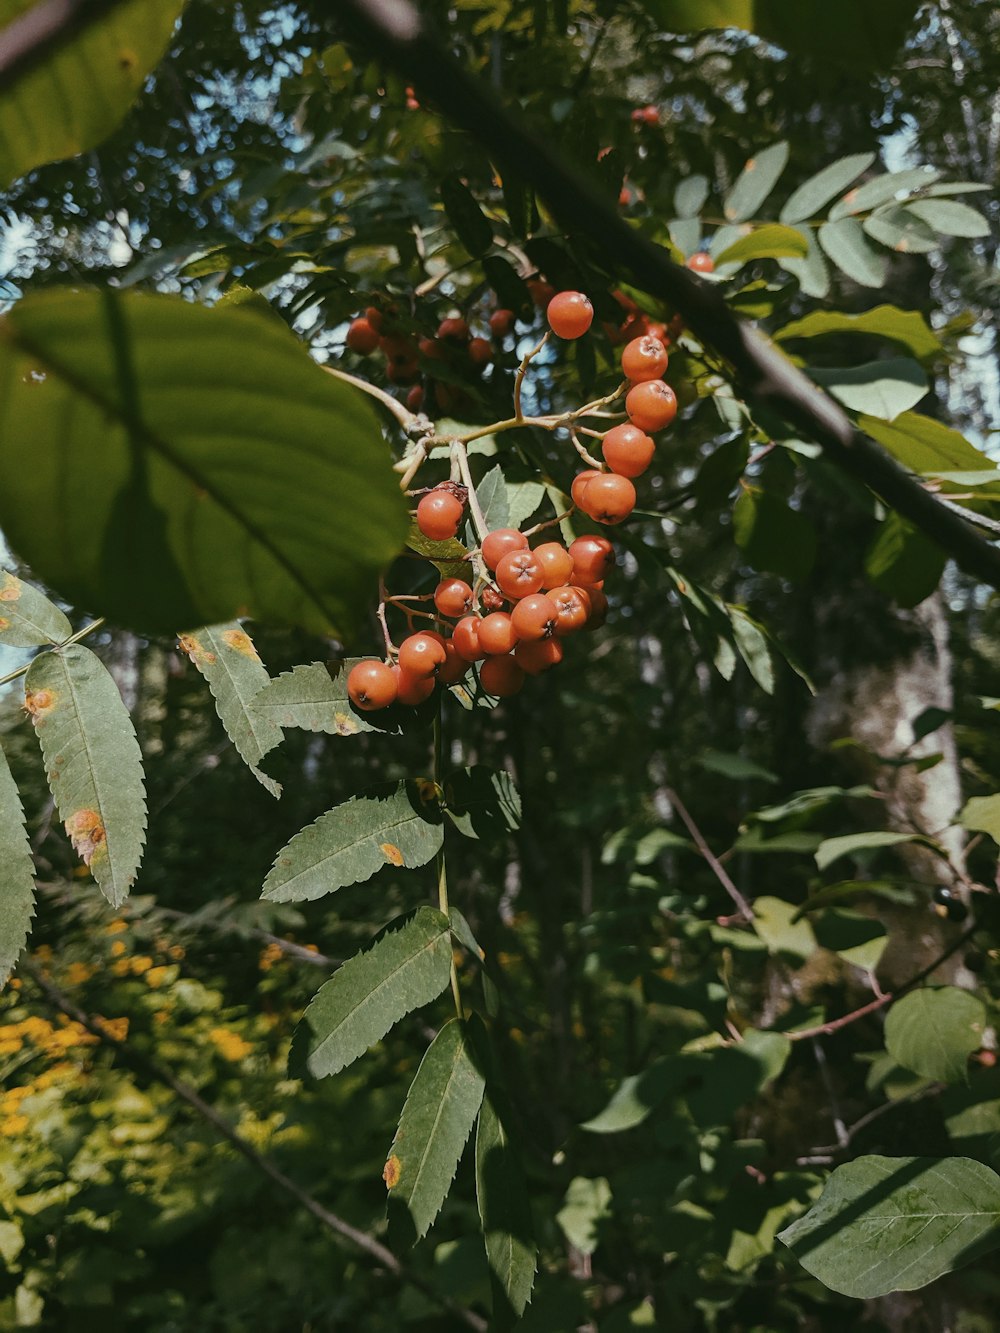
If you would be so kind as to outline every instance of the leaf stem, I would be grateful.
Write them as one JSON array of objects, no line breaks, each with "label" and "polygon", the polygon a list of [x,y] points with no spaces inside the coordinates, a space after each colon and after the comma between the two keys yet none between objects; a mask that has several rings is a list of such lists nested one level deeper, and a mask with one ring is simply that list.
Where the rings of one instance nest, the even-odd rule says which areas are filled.
[{"label": "leaf stem", "polygon": [[[443,766],[443,738],[441,720],[440,700],[434,719],[433,748],[433,781],[440,792],[442,788]],[[443,838],[437,858],[438,908],[445,917],[449,917],[449,901],[445,842]],[[465,1016],[453,951],[450,969],[450,982],[457,1017],[462,1021]]]},{"label": "leaf stem", "polygon": [[[58,644],[52,644],[45,651],[57,651],[73,645],[103,627],[105,623],[105,618],[100,617],[76,632],[64,641]],[[31,664],[30,662],[14,670],[0,678],[0,687],[27,674]]]}]

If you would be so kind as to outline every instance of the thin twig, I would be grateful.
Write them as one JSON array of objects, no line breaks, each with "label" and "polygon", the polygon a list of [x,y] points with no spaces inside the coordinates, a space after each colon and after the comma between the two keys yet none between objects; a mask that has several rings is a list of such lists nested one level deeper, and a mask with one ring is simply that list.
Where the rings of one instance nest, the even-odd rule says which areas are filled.
[{"label": "thin twig", "polygon": [[463,483],[467,489],[468,505],[478,539],[481,543],[490,531],[478,499],[468,460],[467,450],[464,443],[456,440],[452,442],[452,459],[457,462]]},{"label": "thin twig", "polygon": [[388,392],[361,378],[323,363],[320,367],[327,373],[350,385],[376,399],[391,412],[405,429],[409,429],[415,419],[414,414]]},{"label": "thin twig", "polygon": [[544,347],[548,341],[550,335],[547,330],[537,345],[525,354],[518,368],[513,389],[514,419],[519,425],[524,423],[521,402],[521,392],[524,379],[529,366],[532,360]]},{"label": "thin twig", "polygon": [[[77,643],[104,626],[106,620],[102,617],[96,619],[61,643],[49,646],[47,650],[52,651],[58,651]],[[26,675],[31,666],[30,662],[0,678],[0,687],[20,677]]]},{"label": "thin twig", "polygon": [[419,1274],[406,1267],[384,1246],[327,1208],[262,1155],[189,1085],[178,1078],[166,1067],[109,1032],[105,1022],[81,1009],[56,985],[30,962],[22,961],[19,969],[30,978],[52,1005],[116,1051],[127,1065],[163,1084],[217,1130],[249,1163],[295,1200],[328,1230],[357,1246],[396,1280],[411,1285],[466,1326],[480,1333],[488,1333],[487,1321],[444,1296]]},{"label": "thin twig", "polygon": [[703,857],[709,865],[719,882],[732,899],[742,916],[748,921],[753,920],[754,914],[748,901],[739,890],[705,840],[700,830],[674,788],[666,787],[663,793],[669,802],[676,810]]}]

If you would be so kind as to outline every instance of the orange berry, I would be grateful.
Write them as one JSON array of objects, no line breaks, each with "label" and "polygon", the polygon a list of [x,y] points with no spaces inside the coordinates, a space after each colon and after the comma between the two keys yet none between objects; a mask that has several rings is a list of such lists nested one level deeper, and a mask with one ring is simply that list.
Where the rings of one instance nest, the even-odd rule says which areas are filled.
[{"label": "orange berry", "polygon": [[537,593],[543,585],[543,567],[531,550],[515,550],[504,555],[497,564],[495,572],[496,581],[501,591],[509,598],[515,599]]},{"label": "orange berry", "polygon": [[657,431],[671,424],[677,413],[677,398],[670,386],[659,379],[637,383],[627,393],[625,403],[626,411],[633,425],[644,431]]},{"label": "orange berry", "polygon": [[347,679],[347,688],[349,697],[355,706],[364,711],[372,711],[386,707],[395,701],[397,694],[397,684],[393,668],[378,659],[369,659],[358,663],[351,669]]},{"label": "orange berry", "polygon": [[478,644],[481,652],[490,656],[509,653],[513,648],[517,640],[517,635],[513,627],[512,617],[504,612],[495,612],[483,618],[479,623]]},{"label": "orange berry", "polygon": [[640,382],[662,378],[667,368],[669,359],[666,347],[658,338],[649,333],[630,341],[623,350],[621,360],[622,373],[632,382]]},{"label": "orange berry", "polygon": [[599,475],[588,485],[582,507],[589,517],[600,523],[613,524],[623,521],[634,509],[636,501],[636,494],[634,485],[628,478],[612,472]]},{"label": "orange berry", "polygon": [[418,350],[421,356],[430,360],[439,360],[444,359],[445,354],[442,345],[434,338],[422,337],[418,343]]},{"label": "orange berry", "polygon": [[453,641],[445,643],[446,661],[439,667],[437,678],[440,683],[446,685],[452,685],[463,679],[468,673],[470,664],[459,652]]},{"label": "orange berry", "polygon": [[605,622],[608,609],[608,599],[602,590],[595,587],[586,589],[591,604],[585,627],[589,630],[600,628]]},{"label": "orange berry", "polygon": [[418,385],[414,385],[408,391],[405,402],[408,409],[412,412],[418,412],[422,409],[425,398],[425,392],[422,386]]},{"label": "orange berry", "polygon": [[611,543],[606,537],[595,535],[587,535],[574,540],[568,549],[574,560],[574,585],[591,585],[602,581],[614,566],[614,550]]},{"label": "orange berry", "polygon": [[519,692],[524,683],[525,675],[523,670],[511,656],[494,656],[485,662],[480,671],[480,683],[486,693],[499,698],[509,697]]},{"label": "orange berry", "polygon": [[490,329],[494,336],[502,338],[514,330],[515,319],[514,311],[501,308],[492,312],[489,318]]},{"label": "orange berry", "polygon": [[549,283],[543,279],[538,277],[527,280],[526,285],[535,305],[539,307],[546,307],[556,294],[556,289]]},{"label": "orange berry", "polygon": [[435,681],[434,676],[418,676],[397,666],[392,669],[395,674],[397,690],[397,699],[400,704],[411,706],[416,706],[425,701],[433,692]]},{"label": "orange berry", "polygon": [[441,615],[449,617],[458,617],[466,615],[472,607],[473,599],[473,590],[467,582],[456,577],[440,581],[434,593],[434,605]]},{"label": "orange berry", "polygon": [[715,267],[713,258],[706,252],[702,251],[698,251],[689,256],[686,262],[686,266],[692,271],[703,274],[709,274],[713,272]]},{"label": "orange berry", "polygon": [[528,540],[520,531],[510,528],[501,528],[490,532],[482,542],[482,554],[484,562],[490,570],[494,570],[503,556],[513,551],[524,550],[528,549]]},{"label": "orange berry", "polygon": [[485,338],[475,337],[468,342],[467,353],[472,364],[477,367],[485,367],[493,361],[493,348]]},{"label": "orange berry", "polygon": [[600,473],[594,469],[588,469],[578,474],[577,474],[572,483],[571,490],[572,501],[579,507],[582,507],[582,503],[586,488],[590,480],[600,475]]},{"label": "orange berry", "polygon": [[460,500],[448,490],[434,489],[423,496],[417,506],[416,519],[419,531],[430,540],[439,541],[455,537],[464,512],[464,506]]},{"label": "orange berry", "polygon": [[400,646],[398,657],[398,664],[401,671],[412,677],[433,677],[446,658],[444,641],[441,636],[431,632],[420,632],[407,637]]},{"label": "orange berry", "polygon": [[437,332],[438,339],[461,343],[468,343],[469,335],[468,325],[464,318],[458,317],[449,317],[440,322]]},{"label": "orange berry", "polygon": [[535,558],[541,565],[543,572],[542,589],[551,589],[567,584],[573,571],[573,558],[561,543],[553,541],[542,544],[533,551]]},{"label": "orange berry", "polygon": [[363,316],[353,320],[348,329],[346,337],[346,344],[349,349],[360,355],[367,356],[374,352],[379,347],[379,335],[377,330],[367,318]]},{"label": "orange berry", "polygon": [[512,627],[518,639],[525,640],[538,640],[551,637],[554,633],[558,617],[556,605],[550,597],[544,594],[536,593],[520,599],[511,614]]},{"label": "orange berry", "polygon": [[594,315],[593,305],[587,296],[581,292],[563,291],[554,296],[547,306],[547,318],[551,329],[558,337],[568,340],[574,340],[584,335],[590,329]]},{"label": "orange berry", "polygon": [[482,622],[475,616],[466,616],[457,623],[454,629],[451,642],[455,649],[468,664],[483,659],[486,655],[485,650],[481,647],[479,639],[479,630]]},{"label": "orange berry", "polygon": [[611,429],[603,438],[602,447],[604,458],[612,472],[624,477],[633,478],[645,472],[653,458],[655,450],[655,442],[635,425],[624,423]]},{"label": "orange berry", "polygon": [[364,317],[377,334],[381,334],[383,329],[384,317],[382,312],[375,307],[371,306],[365,309]]},{"label": "orange berry", "polygon": [[575,586],[565,586],[553,590],[550,595],[556,607],[557,615],[555,634],[561,636],[583,628],[586,623],[591,610],[591,600],[588,591]]},{"label": "orange berry", "polygon": [[549,638],[544,640],[524,641],[517,643],[514,652],[514,659],[528,675],[537,675],[560,663],[563,657],[563,646],[558,638]]}]

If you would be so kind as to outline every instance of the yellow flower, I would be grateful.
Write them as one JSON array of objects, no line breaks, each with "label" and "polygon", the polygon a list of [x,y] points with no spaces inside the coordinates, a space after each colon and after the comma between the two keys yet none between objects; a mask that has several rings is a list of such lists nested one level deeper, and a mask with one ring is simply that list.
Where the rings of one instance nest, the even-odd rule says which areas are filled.
[{"label": "yellow flower", "polygon": [[251,1053],[253,1049],[252,1045],[238,1035],[225,1028],[218,1027],[211,1030],[208,1035],[222,1057],[227,1060],[233,1062],[241,1060]]}]

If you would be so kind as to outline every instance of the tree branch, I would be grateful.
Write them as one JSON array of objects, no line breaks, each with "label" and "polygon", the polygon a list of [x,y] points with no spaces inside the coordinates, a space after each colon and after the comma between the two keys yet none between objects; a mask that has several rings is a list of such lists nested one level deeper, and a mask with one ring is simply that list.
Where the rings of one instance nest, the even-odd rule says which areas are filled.
[{"label": "tree branch", "polygon": [[790,426],[821,445],[830,462],[871,489],[949,554],[966,573],[1000,590],[1000,551],[981,538],[961,517],[945,508],[874,442],[857,430],[840,407],[791,363],[764,335],[728,310],[718,290],[672,262],[666,251],[645,239],[621,219],[610,203],[568,164],[558,145],[536,138],[479,77],[467,71],[431,32],[410,0],[341,0],[340,11],[372,52],[391,63],[430,102],[438,106],[496,157],[500,166],[533,186],[555,215],[573,232],[588,234],[645,290],[677,310],[695,335],[727,361],[748,400],[779,415]]},{"label": "tree branch", "polygon": [[670,787],[664,787],[663,793],[670,804],[674,807],[695,843],[699,851],[710,867],[721,885],[732,899],[742,917],[748,922],[753,920],[754,914],[750,904],[735,884],[719,860],[709,847],[702,833],[676,791]]}]

